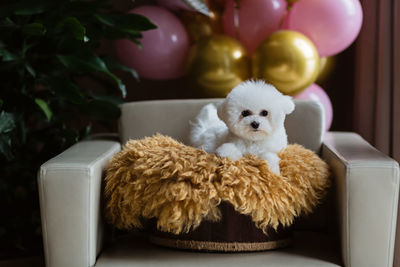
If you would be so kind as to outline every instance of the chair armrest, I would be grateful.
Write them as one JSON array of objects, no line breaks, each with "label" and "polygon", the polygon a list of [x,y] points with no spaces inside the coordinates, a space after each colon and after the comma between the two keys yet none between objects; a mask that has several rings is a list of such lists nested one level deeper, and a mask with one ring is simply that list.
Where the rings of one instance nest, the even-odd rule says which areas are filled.
[{"label": "chair armrest", "polygon": [[41,216],[46,265],[47,267],[80,266],[91,266],[95,264],[96,257],[101,248],[102,242],[102,219],[100,208],[102,173],[107,162],[114,154],[120,150],[120,143],[113,141],[95,140],[93,141],[83,141],[76,144],[57,156],[42,165],[38,177]]},{"label": "chair armrest", "polygon": [[322,148],[322,157],[331,167],[335,180],[339,218],[339,225],[341,236],[342,256],[345,266],[359,267],[372,266],[392,266],[396,226],[399,188],[399,167],[397,162],[377,150],[355,133],[326,133]]}]

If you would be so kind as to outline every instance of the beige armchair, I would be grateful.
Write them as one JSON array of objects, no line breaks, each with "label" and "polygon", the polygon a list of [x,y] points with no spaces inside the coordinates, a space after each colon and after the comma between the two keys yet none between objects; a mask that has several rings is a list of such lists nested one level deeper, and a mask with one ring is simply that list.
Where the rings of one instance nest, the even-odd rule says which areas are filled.
[{"label": "beige armchair", "polygon": [[[101,204],[103,171],[108,161],[128,139],[150,136],[157,132],[171,136],[186,143],[189,126],[189,120],[194,118],[202,106],[219,99],[203,99],[201,100],[173,100],[134,102],[122,105],[122,115],[120,121],[120,143],[116,141],[98,140],[88,140],[80,142],[42,165],[38,176],[46,265],[51,267],[96,266],[272,266],[318,266],[387,267],[392,266],[393,262],[399,183],[399,170],[398,163],[375,149],[355,133],[339,132],[325,133],[322,109],[316,102],[296,101],[296,110],[286,119],[286,126],[290,142],[299,143],[316,152],[330,165],[333,174],[332,205],[322,205],[312,222],[307,222],[297,226],[294,235],[294,242],[291,247],[272,251],[249,253],[201,253],[166,249],[149,244],[145,238],[134,235],[124,236],[104,244],[105,235]],[[323,217],[330,215],[329,219]]]}]

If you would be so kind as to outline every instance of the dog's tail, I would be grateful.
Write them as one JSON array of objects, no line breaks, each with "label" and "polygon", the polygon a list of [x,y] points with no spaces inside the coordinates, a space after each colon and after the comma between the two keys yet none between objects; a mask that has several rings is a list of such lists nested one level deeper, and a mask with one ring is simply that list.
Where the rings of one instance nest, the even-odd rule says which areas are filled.
[{"label": "dog's tail", "polygon": [[217,136],[221,134],[221,129],[226,128],[225,123],[220,120],[217,114],[217,107],[213,104],[208,104],[202,108],[200,112],[193,123],[192,121],[191,124],[190,141],[192,146],[205,149],[208,152],[214,152],[215,148],[215,141]]}]

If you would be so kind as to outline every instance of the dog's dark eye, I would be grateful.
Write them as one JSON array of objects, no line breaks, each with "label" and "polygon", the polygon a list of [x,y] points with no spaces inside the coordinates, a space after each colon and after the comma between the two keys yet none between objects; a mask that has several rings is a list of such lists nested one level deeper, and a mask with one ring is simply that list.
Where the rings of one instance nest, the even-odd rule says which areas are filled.
[{"label": "dog's dark eye", "polygon": [[243,110],[245,111],[242,111],[241,115],[244,117],[251,115],[251,111],[247,110]]},{"label": "dog's dark eye", "polygon": [[260,113],[260,116],[264,116],[264,117],[268,115],[268,111],[264,110],[263,109]]}]

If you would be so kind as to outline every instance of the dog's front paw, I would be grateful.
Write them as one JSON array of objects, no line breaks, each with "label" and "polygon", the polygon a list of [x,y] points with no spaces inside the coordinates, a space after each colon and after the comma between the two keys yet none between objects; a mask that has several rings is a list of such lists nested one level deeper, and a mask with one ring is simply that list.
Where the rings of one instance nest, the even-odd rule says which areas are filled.
[{"label": "dog's front paw", "polygon": [[268,162],[267,163],[272,171],[273,172],[278,175],[280,175],[280,168],[279,163],[280,159],[277,154],[273,153],[267,153],[263,155],[259,158],[261,158]]},{"label": "dog's front paw", "polygon": [[227,157],[234,161],[236,161],[240,159],[243,156],[239,149],[232,143],[226,143],[217,148],[216,153],[218,156],[223,157]]},{"label": "dog's front paw", "polygon": [[280,169],[279,164],[272,164],[274,165],[270,165],[270,167],[272,171],[273,172],[278,175],[280,175]]}]

